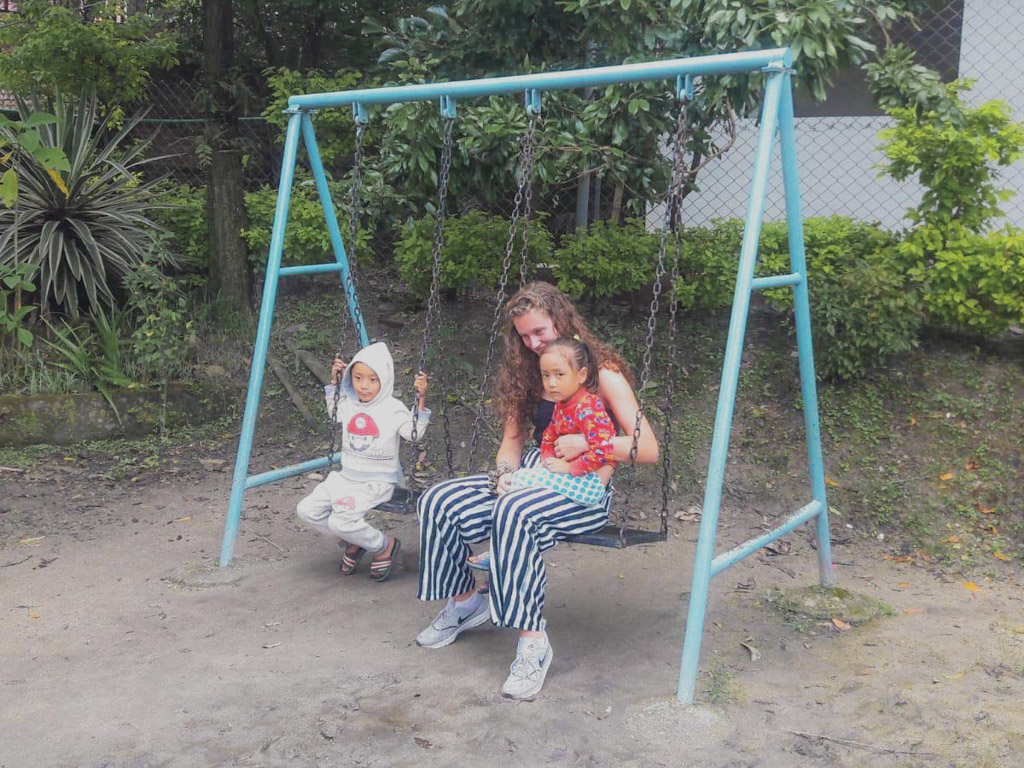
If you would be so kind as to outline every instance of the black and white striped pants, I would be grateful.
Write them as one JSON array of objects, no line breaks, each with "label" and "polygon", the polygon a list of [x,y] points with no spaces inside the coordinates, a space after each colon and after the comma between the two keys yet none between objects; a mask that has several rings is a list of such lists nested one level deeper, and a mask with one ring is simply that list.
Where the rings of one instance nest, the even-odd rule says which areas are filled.
[{"label": "black and white striped pants", "polygon": [[[425,491],[417,502],[420,527],[420,568],[418,598],[425,601],[444,599],[473,590],[476,578],[466,563],[471,551],[468,545],[490,538],[491,548],[490,594],[492,619],[498,626],[537,631],[541,630],[545,595],[546,573],[542,554],[567,536],[598,531],[607,524],[612,493],[607,493],[600,506],[586,507],[548,488],[530,488],[497,495],[491,491],[487,476],[482,474],[442,482]],[[540,464],[539,450],[531,449],[524,453],[522,467],[532,467]]]}]

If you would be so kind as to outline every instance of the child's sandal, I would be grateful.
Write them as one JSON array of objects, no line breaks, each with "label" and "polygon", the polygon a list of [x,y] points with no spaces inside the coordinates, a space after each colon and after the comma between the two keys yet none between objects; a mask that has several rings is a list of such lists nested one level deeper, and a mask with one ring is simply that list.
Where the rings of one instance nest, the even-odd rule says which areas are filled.
[{"label": "child's sandal", "polygon": [[341,564],[338,571],[343,575],[347,576],[353,574],[357,568],[359,563],[364,555],[366,554],[366,550],[362,548],[358,548],[357,552],[353,555],[349,555],[346,551],[343,555]]},{"label": "child's sandal", "polygon": [[386,558],[381,560],[375,559],[371,560],[370,567],[370,580],[377,582],[385,582],[391,575],[394,564],[397,562],[401,544],[399,539],[392,538],[393,544],[391,554]]},{"label": "child's sandal", "polygon": [[490,572],[490,567],[491,553],[489,550],[478,555],[474,555],[467,560],[467,565],[474,570],[484,572]]}]

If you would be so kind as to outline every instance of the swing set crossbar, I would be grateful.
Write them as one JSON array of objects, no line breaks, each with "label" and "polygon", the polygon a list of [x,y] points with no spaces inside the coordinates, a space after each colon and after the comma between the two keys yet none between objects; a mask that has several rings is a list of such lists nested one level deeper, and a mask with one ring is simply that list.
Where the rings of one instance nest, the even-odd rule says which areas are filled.
[{"label": "swing set crossbar", "polygon": [[[700,651],[711,578],[801,525],[814,520],[820,584],[832,587],[834,580],[814,366],[792,92],[793,53],[786,47],[567,71],[304,95],[290,96],[277,201],[269,249],[263,295],[220,558],[221,567],[232,561],[245,490],[328,467],[337,457],[322,457],[250,476],[249,468],[279,277],[338,272],[352,318],[364,347],[369,341],[349,271],[349,257],[338,226],[333,200],[318,148],[312,116],[320,108],[351,107],[358,126],[370,120],[366,106],[437,99],[443,116],[455,120],[457,100],[503,94],[523,94],[528,112],[538,114],[542,92],[658,80],[674,80],[674,92],[684,104],[689,102],[693,77],[763,73],[765,84],[748,202],[718,396],[680,665],[677,698],[683,704],[693,704],[699,669]],[[784,287],[792,287],[811,502],[795,512],[779,527],[716,555],[715,543],[746,328],[753,291]],[[302,142],[322,205],[336,262],[332,263],[283,267],[281,263],[297,153]],[[754,278],[774,144],[779,141],[791,273]],[[608,528],[575,541],[612,547],[622,547],[621,531]],[[400,487],[383,508],[409,512],[417,497]],[[664,539],[660,532],[626,531],[631,543],[651,543]]]}]

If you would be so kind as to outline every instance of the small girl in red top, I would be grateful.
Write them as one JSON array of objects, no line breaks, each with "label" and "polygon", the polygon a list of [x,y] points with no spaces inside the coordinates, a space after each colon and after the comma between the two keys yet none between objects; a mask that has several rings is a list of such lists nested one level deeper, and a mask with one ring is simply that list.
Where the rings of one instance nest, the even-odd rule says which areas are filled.
[{"label": "small girl in red top", "polygon": [[[598,370],[593,353],[587,345],[574,338],[559,338],[548,343],[539,360],[545,398],[555,402],[552,418],[542,437],[540,445],[541,467],[521,468],[511,475],[511,488],[518,489],[541,486],[549,488],[587,506],[594,506],[602,502],[615,465],[612,439],[616,434],[616,429],[601,399],[597,396]],[[581,434],[588,443],[587,451],[571,461],[566,461],[555,456],[555,439],[566,434]]]}]

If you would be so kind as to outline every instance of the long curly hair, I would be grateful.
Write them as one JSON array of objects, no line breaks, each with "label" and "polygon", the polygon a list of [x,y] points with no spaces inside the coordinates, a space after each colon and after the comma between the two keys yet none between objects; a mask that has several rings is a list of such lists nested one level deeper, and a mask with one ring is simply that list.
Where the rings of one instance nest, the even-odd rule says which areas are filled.
[{"label": "long curly hair", "polygon": [[599,368],[607,368],[621,373],[632,387],[633,380],[626,361],[611,348],[595,338],[582,317],[565,295],[554,286],[544,282],[534,282],[524,286],[508,300],[504,309],[507,324],[505,332],[505,353],[499,372],[496,388],[496,398],[503,421],[515,423],[521,431],[528,428],[543,392],[538,355],[526,346],[514,326],[514,319],[534,310],[540,310],[550,318],[559,337],[577,338],[593,351]]}]

